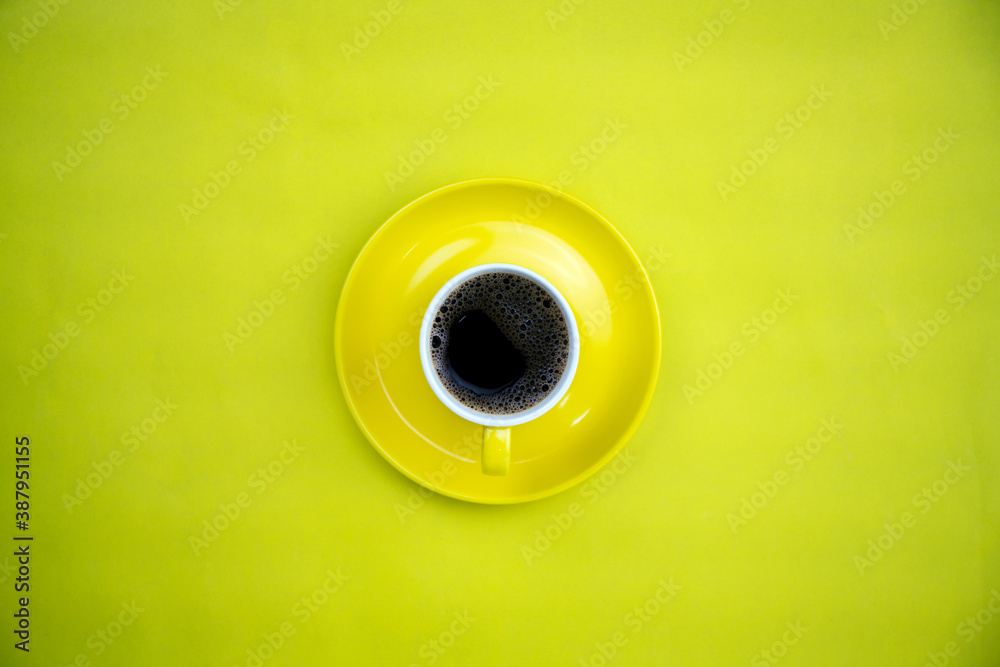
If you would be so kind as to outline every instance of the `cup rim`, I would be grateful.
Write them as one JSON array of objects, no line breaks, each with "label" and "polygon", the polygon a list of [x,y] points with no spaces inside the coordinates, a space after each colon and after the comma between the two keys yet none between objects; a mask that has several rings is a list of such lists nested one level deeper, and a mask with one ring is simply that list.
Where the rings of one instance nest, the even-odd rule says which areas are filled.
[{"label": "cup rim", "polygon": [[[424,316],[420,331],[419,351],[421,364],[426,380],[439,400],[454,413],[471,422],[494,428],[508,427],[526,423],[544,414],[562,400],[574,378],[579,359],[579,330],[571,308],[567,300],[547,279],[535,272],[519,265],[504,263],[487,263],[468,268],[449,279],[438,291],[430,302]],[[559,307],[569,330],[569,353],[565,370],[552,392],[536,405],[526,410],[510,415],[492,415],[469,408],[453,397],[444,387],[434,367],[430,347],[429,336],[433,319],[442,301],[460,284],[476,276],[492,272],[507,272],[524,277],[535,282],[548,291]]]}]

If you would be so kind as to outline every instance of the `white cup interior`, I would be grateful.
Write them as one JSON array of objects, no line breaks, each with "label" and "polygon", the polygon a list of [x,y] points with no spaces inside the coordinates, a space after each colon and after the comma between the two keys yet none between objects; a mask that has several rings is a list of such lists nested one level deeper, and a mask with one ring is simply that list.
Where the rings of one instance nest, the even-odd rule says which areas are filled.
[{"label": "white cup interior", "polygon": [[[576,371],[579,357],[579,336],[578,327],[569,304],[560,292],[547,280],[531,270],[513,264],[491,263],[469,268],[453,277],[442,286],[431,301],[423,319],[420,332],[419,350],[421,363],[426,379],[437,397],[453,412],[466,420],[489,427],[500,428],[526,423],[544,414],[561,400],[570,386]],[[531,408],[515,413],[504,415],[494,415],[475,410],[463,404],[449,393],[439,378],[433,362],[429,340],[434,317],[445,298],[462,283],[476,276],[496,272],[509,273],[525,277],[547,290],[560,309],[569,331],[568,359],[563,374],[550,394]]]}]

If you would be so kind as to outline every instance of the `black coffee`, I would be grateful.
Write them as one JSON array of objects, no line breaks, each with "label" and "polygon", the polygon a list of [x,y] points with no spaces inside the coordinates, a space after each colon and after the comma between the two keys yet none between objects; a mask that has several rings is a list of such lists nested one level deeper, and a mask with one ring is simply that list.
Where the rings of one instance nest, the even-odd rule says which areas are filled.
[{"label": "black coffee", "polygon": [[529,279],[511,273],[495,272],[474,277],[457,286],[438,309],[429,335],[432,358],[439,378],[449,393],[466,406],[481,412],[498,415],[517,413],[532,407],[551,393],[565,370],[569,354],[569,329],[558,305],[546,289]]},{"label": "black coffee", "polygon": [[451,377],[459,384],[480,396],[491,395],[513,386],[524,374],[526,363],[525,357],[506,337],[497,325],[482,310],[471,310],[457,319],[451,326],[446,354]]}]

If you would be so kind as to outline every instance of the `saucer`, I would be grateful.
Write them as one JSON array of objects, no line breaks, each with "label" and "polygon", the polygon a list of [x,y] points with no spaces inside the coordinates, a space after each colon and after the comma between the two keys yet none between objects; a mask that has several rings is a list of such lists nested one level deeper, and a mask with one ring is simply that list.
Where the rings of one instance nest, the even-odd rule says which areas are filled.
[{"label": "saucer", "polygon": [[[354,263],[341,294],[335,328],[335,356],[342,389],[355,421],[378,452],[407,477],[435,492],[461,500],[495,504],[524,502],[552,495],[584,480],[613,458],[635,430],[651,401],[659,368],[661,339],[658,310],[648,277],[637,256],[617,230],[597,212],[571,196],[544,185],[513,179],[480,179],[453,184],[422,196],[395,214],[370,239]],[[470,267],[494,262],[520,265],[545,277],[566,297],[576,317],[580,333],[580,357],[575,378],[561,401],[539,418],[511,429],[511,464],[508,476],[488,477],[481,470],[482,427],[456,416],[435,396],[425,377],[420,363],[418,338],[423,315],[435,293],[453,276]]]}]

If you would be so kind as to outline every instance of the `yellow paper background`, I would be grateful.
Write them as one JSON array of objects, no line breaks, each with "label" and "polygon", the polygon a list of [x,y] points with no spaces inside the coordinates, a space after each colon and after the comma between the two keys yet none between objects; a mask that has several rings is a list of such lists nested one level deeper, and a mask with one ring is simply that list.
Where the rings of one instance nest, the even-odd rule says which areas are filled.
[{"label": "yellow paper background", "polygon": [[[774,660],[784,665],[922,665],[955,641],[948,664],[989,666],[1000,662],[1000,617],[968,637],[958,625],[984,608],[1000,585],[998,466],[1000,280],[986,281],[970,301],[953,296],[998,251],[999,12],[993,2],[912,2],[895,14],[893,2],[812,5],[762,0],[692,3],[525,2],[301,3],[49,3],[17,1],[0,5],[0,283],[3,542],[13,546],[13,438],[31,437],[31,653],[13,650],[13,547],[0,550],[0,663],[11,664],[177,665],[242,665],[286,621],[295,631],[263,664],[536,665],[687,665],[758,664],[796,621],[808,630]],[[654,403],[628,448],[635,462],[625,473],[524,506],[486,507],[421,494],[366,443],[341,397],[332,357],[333,318],[340,290],[359,248],[390,214],[426,191],[471,177],[510,176],[549,182],[571,175],[564,189],[609,217],[646,263],[661,309],[664,360]],[[248,339],[230,351],[224,336],[277,288],[286,299]],[[780,470],[789,478],[746,524],[733,530],[727,517]],[[243,492],[252,502],[197,555],[189,540]],[[906,511],[916,522],[862,574],[856,560]],[[785,456],[817,433],[824,418],[844,425],[800,471]],[[846,227],[897,179],[907,188],[861,235]],[[971,468],[924,514],[913,497],[944,477],[950,460]],[[232,159],[241,169],[197,216],[181,211]],[[440,127],[446,138],[399,184],[385,176]],[[67,507],[65,497],[118,450],[123,460],[81,504]],[[53,165],[105,120],[113,129],[68,174]],[[778,147],[743,185],[722,197],[718,184],[765,145]],[[338,250],[294,290],[285,277],[328,237]],[[159,398],[179,406],[132,452],[121,438],[153,415]],[[889,360],[940,309],[949,317],[906,364]],[[72,321],[80,330],[35,376],[19,371]],[[323,587],[329,569],[348,578],[304,623],[295,604]],[[263,490],[251,479],[293,439],[304,449]],[[950,128],[959,137],[914,181],[906,165]],[[121,269],[135,278],[89,321],[87,306]],[[814,86],[830,94],[789,137],[780,122],[809,100]],[[144,610],[110,645],[95,639],[132,601]],[[240,147],[275,118],[288,125],[251,159]],[[448,112],[476,92],[482,77],[497,83],[458,125]],[[799,298],[764,331],[752,319],[766,317],[779,289]],[[611,120],[625,129],[593,159],[583,154]],[[374,18],[390,21],[357,53],[343,50]],[[700,33],[719,26],[689,64],[675,60]],[[145,80],[151,88],[124,119],[121,97]],[[710,366],[736,340],[747,348],[726,370]],[[702,371],[719,375],[702,395],[684,394]],[[668,603],[649,603],[670,578],[681,588]],[[552,528],[575,502],[583,511],[566,530]],[[658,610],[636,627],[636,606]],[[166,73],[155,87],[146,67]]]}]

